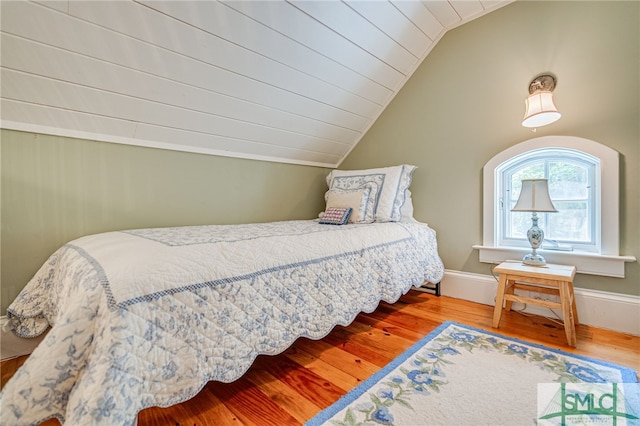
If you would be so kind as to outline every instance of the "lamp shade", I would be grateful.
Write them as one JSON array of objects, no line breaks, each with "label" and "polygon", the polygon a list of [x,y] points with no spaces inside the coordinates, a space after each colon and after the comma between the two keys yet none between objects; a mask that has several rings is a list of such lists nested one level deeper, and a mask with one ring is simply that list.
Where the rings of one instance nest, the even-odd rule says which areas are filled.
[{"label": "lamp shade", "polygon": [[552,123],[561,118],[561,113],[558,111],[553,102],[553,93],[549,91],[537,91],[527,97],[525,101],[526,109],[524,118],[522,124],[522,126],[529,128],[534,128],[544,126]]},{"label": "lamp shade", "polygon": [[550,198],[547,179],[523,179],[520,195],[515,206],[511,211],[534,212],[557,212]]}]

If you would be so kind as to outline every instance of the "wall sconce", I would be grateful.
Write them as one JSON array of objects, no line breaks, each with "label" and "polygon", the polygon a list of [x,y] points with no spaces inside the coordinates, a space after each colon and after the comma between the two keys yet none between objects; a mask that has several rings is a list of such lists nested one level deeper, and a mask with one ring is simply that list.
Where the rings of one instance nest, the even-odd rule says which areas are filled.
[{"label": "wall sconce", "polygon": [[529,86],[529,95],[525,101],[526,109],[524,118],[521,125],[528,128],[536,128],[550,124],[558,120],[561,116],[553,102],[553,91],[556,85],[556,78],[551,75],[545,74],[537,77],[532,80]]}]

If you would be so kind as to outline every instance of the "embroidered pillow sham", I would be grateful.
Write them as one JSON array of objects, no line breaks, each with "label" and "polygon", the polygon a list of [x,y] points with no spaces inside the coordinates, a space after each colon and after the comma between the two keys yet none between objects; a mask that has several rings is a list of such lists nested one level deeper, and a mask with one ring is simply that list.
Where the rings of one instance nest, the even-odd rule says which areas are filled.
[{"label": "embroidered pillow sham", "polygon": [[376,182],[379,186],[378,191],[375,197],[374,215],[375,221],[381,222],[398,221],[403,220],[401,209],[404,204],[408,189],[411,183],[413,173],[417,166],[403,165],[382,168],[361,170],[351,170],[347,171],[339,170],[333,170],[327,177],[327,183],[330,189],[338,188],[345,189],[355,189],[363,187],[366,182]]},{"label": "embroidered pillow sham", "polygon": [[329,194],[336,192],[363,191],[368,194],[364,204],[364,214],[357,219],[362,219],[361,223],[370,223],[375,221],[375,212],[379,193],[384,177],[381,175],[372,175],[361,178],[354,178],[350,177],[346,178],[339,177],[333,181],[333,186],[325,194],[325,201],[328,201]]}]

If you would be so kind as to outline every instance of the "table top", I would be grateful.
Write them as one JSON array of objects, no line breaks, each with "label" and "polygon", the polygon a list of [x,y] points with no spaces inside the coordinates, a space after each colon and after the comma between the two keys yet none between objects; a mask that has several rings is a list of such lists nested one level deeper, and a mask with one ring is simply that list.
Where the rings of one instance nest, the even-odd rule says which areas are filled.
[{"label": "table top", "polygon": [[495,267],[494,271],[497,273],[501,273],[525,276],[530,277],[547,278],[572,282],[576,272],[576,267],[572,265],[546,264],[545,266],[536,266],[526,265],[519,261],[505,261]]}]

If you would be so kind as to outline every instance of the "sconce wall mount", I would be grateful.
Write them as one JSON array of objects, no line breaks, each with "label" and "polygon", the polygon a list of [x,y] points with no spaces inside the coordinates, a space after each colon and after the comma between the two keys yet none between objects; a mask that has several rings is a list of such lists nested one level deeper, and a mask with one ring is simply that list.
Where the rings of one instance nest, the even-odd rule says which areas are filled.
[{"label": "sconce wall mount", "polygon": [[523,121],[522,126],[529,128],[536,128],[550,124],[558,120],[561,116],[553,102],[553,90],[555,89],[557,81],[553,75],[547,74],[543,74],[534,78],[529,85],[529,95],[525,102],[526,109]]}]

